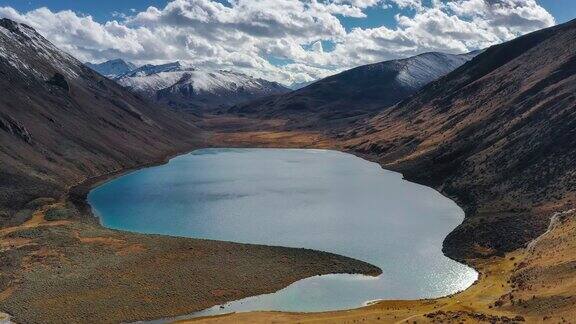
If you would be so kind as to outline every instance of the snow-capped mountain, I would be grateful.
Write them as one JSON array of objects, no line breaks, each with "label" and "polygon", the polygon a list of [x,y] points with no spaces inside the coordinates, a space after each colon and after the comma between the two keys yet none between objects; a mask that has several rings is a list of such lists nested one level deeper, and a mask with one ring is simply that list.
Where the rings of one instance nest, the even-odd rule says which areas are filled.
[{"label": "snow-capped mountain", "polygon": [[[77,79],[82,70],[82,64],[70,55],[59,49],[45,39],[32,28],[24,24],[20,24],[3,17],[0,21],[0,63],[12,68],[19,73],[19,77],[25,76],[28,82],[33,79],[49,80],[55,76],[54,71],[58,71],[58,74],[69,79]],[[35,60],[30,58],[38,58]]]},{"label": "snow-capped mountain", "polygon": [[465,54],[457,55],[435,52],[430,52],[402,60],[398,60],[399,67],[398,74],[395,80],[400,84],[407,87],[418,89],[431,82],[449,73],[475,57],[480,52],[473,52]]},{"label": "snow-capped mountain", "polygon": [[294,90],[298,90],[307,86],[317,81],[318,80],[312,80],[312,81],[294,82],[288,86],[290,89]]},{"label": "snow-capped mountain", "polygon": [[205,71],[177,62],[160,65],[146,65],[114,78],[118,83],[142,95],[177,109],[188,110],[197,112],[228,107],[236,104],[271,95],[287,93],[285,92],[291,91],[280,84],[234,72],[221,70],[217,71]]},{"label": "snow-capped mountain", "polygon": [[349,120],[353,117],[378,110],[393,105],[414,94],[425,85],[453,71],[476,56],[479,52],[457,55],[435,52],[431,52],[408,58],[381,62],[357,67],[320,80],[293,92],[278,96],[270,100],[260,101],[232,107],[231,111],[241,113],[257,113],[268,117],[272,116],[283,117],[289,113],[310,114],[311,118],[299,118],[299,120],[308,123],[314,123],[317,117],[325,122],[332,120]]},{"label": "snow-capped mountain", "polygon": [[98,63],[92,63],[88,62],[84,64],[100,74],[109,78],[114,78],[118,76],[129,72],[137,68],[135,64],[125,61],[121,59],[116,59]]},{"label": "snow-capped mountain", "polygon": [[185,66],[179,62],[173,62],[169,63],[158,65],[147,64],[135,69],[126,72],[121,75],[118,75],[118,78],[124,77],[147,76],[160,73],[167,72],[173,72],[187,70],[195,70],[194,66]]}]

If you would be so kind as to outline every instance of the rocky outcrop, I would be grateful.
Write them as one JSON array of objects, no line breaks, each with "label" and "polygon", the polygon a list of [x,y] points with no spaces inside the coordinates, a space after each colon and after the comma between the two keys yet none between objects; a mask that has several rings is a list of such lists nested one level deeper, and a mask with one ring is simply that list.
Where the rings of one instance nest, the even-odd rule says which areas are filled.
[{"label": "rocky outcrop", "polygon": [[28,130],[22,124],[18,122],[13,119],[8,115],[0,113],[0,129],[13,135],[28,143],[32,143],[32,137]]},{"label": "rocky outcrop", "polygon": [[55,73],[53,77],[49,80],[46,82],[48,83],[59,87],[65,90],[65,91],[69,91],[70,89],[68,82],[67,82],[65,77],[61,74],[59,73]]}]

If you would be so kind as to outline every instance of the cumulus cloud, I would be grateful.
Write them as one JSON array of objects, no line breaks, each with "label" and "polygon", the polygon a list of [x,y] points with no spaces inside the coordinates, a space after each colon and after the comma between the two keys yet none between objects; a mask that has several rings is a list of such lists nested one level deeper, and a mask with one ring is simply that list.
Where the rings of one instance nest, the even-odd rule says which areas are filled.
[{"label": "cumulus cloud", "polygon": [[[226,5],[214,0],[173,0],[162,8],[150,7],[143,12],[115,13],[114,20],[101,23],[88,16],[69,11],[54,12],[44,7],[27,12],[19,12],[9,7],[0,7],[0,17],[6,17],[29,24],[58,46],[84,61],[100,61],[119,57],[139,63],[157,63],[180,60],[209,69],[230,69],[286,83],[310,81],[359,65],[432,51],[460,53],[486,47],[553,24],[555,19],[534,0],[453,0],[449,1],[395,0],[230,0]],[[395,28],[382,27],[346,30],[342,22],[345,17],[366,18],[366,9],[372,7],[397,11]],[[328,51],[322,46],[323,40],[335,45]],[[271,58],[281,59],[284,63],[275,62]]]}]

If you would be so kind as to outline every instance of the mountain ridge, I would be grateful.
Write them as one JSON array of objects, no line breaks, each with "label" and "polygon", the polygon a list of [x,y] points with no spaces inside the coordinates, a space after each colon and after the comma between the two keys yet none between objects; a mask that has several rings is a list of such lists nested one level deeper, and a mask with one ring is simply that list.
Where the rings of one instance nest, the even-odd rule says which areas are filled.
[{"label": "mountain ridge", "polygon": [[[475,56],[475,52],[458,55],[434,52],[429,52],[408,58],[381,62],[360,66],[317,81],[307,86],[284,95],[279,95],[233,107],[228,111],[238,114],[256,115],[267,118],[281,118],[285,117],[300,125],[312,128],[320,126],[327,120],[337,122],[349,123],[368,113],[372,113],[384,106],[390,106],[413,94],[423,86],[460,66]],[[306,116],[306,121],[299,121],[292,117],[298,115]]]},{"label": "mountain ridge", "polygon": [[114,59],[110,60],[100,63],[94,63],[86,62],[85,65],[99,73],[104,76],[110,78],[114,78],[118,76],[133,70],[137,68],[137,66],[131,62],[127,62],[122,59]]},{"label": "mountain ridge", "polygon": [[248,76],[244,74],[225,70],[209,71],[186,65],[178,61],[159,65],[148,64],[117,76],[113,79],[123,86],[155,102],[163,104],[175,109],[196,113],[209,112],[267,96],[289,92],[291,90],[278,83]]}]

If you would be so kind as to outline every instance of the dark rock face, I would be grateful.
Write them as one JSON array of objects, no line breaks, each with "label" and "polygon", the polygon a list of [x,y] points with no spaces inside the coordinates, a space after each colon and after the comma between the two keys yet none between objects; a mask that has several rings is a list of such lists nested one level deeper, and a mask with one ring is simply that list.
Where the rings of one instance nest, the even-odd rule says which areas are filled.
[{"label": "dark rock face", "polygon": [[13,135],[19,138],[28,143],[32,143],[32,137],[28,130],[24,126],[7,115],[0,113],[0,129]]},{"label": "dark rock face", "polygon": [[24,24],[20,24],[16,22],[6,18],[2,18],[1,20],[0,18],[0,26],[5,28],[11,32],[14,33],[20,33],[20,28],[30,28],[30,27]]},{"label": "dark rock face", "polygon": [[48,83],[59,87],[65,90],[65,91],[69,91],[70,89],[69,85],[65,78],[62,74],[58,73],[55,73],[55,74],[51,79],[47,81]]}]

